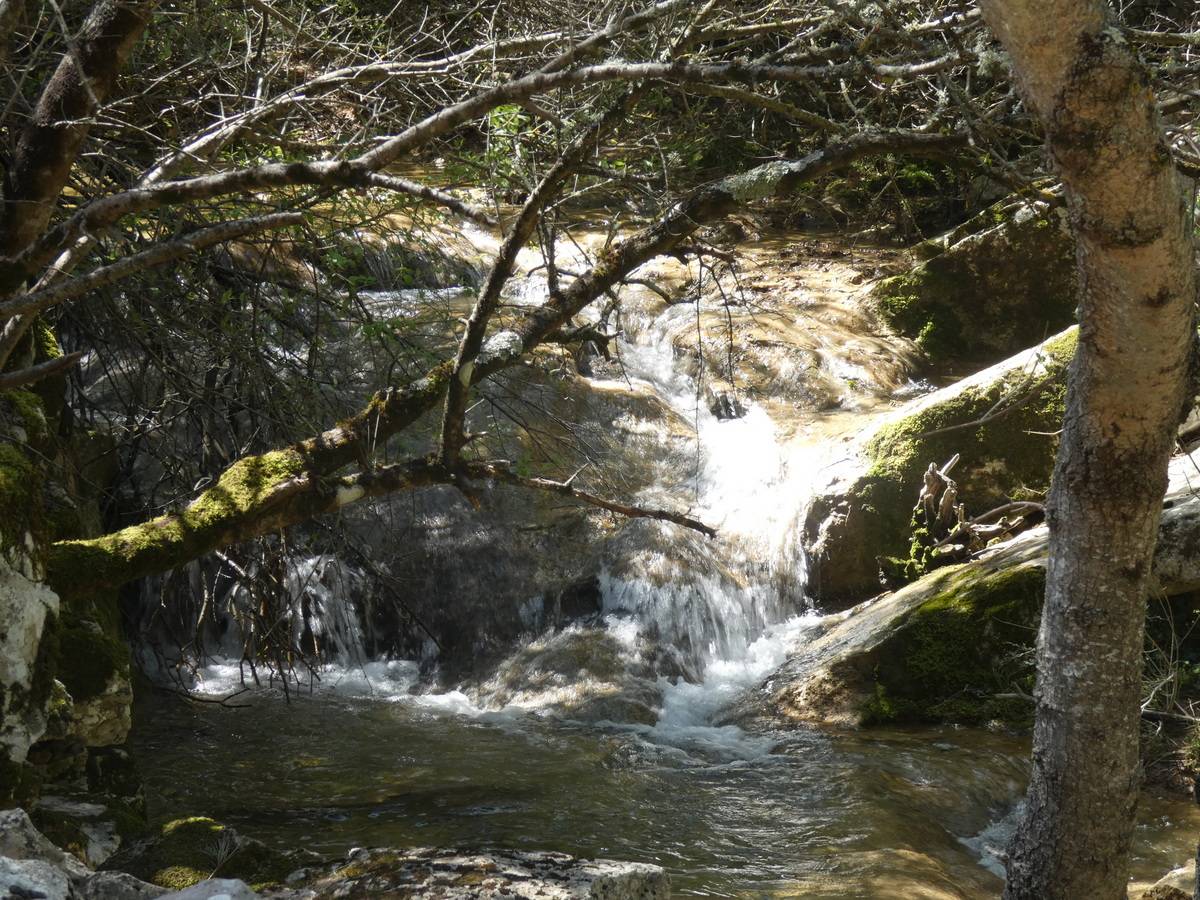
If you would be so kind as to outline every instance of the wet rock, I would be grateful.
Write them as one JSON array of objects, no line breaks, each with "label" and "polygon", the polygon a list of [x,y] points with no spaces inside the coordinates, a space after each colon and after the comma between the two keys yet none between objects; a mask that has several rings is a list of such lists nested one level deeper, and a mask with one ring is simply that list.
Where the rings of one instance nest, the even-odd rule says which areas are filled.
[{"label": "wet rock", "polygon": [[[1032,714],[1032,657],[1044,589],[1048,531],[1043,525],[984,552],[980,558],[966,564],[939,569],[909,585],[824,619],[825,631],[808,642],[755,693],[729,715],[733,721],[810,721],[852,726],[893,722],[936,722],[1029,724]],[[1194,549],[1200,542],[1200,500],[1185,483],[1184,474],[1200,463],[1200,458],[1178,457],[1171,464],[1173,491],[1166,498],[1154,568],[1154,593],[1171,597],[1200,589],[1200,561]]]},{"label": "wet rock", "polygon": [[549,613],[549,620],[556,624],[560,624],[593,616],[601,611],[603,601],[599,579],[593,574],[570,583],[558,592],[553,601],[553,606]]},{"label": "wet rock", "polygon": [[879,282],[871,293],[869,302],[882,318],[914,341],[934,362],[963,361],[988,364],[1011,354],[1072,323],[1076,304],[1074,243],[1062,209],[1020,203],[998,204],[943,237],[918,246],[914,254],[926,260],[908,273]]},{"label": "wet rock", "polygon": [[1044,542],[1021,537],[982,562],[941,569],[898,591],[831,617],[826,631],[804,647],[765,683],[762,693],[741,711],[747,720],[765,712],[767,719],[820,722],[851,727],[888,722],[964,722],[981,725],[993,720],[1023,723],[1031,717],[1034,706],[1020,694],[1029,690],[1030,660],[1019,651],[1033,645],[1044,583]]},{"label": "wet rock", "polygon": [[561,853],[504,851],[460,854],[452,850],[419,849],[402,851],[384,850],[361,850],[353,852],[348,863],[335,868],[301,888],[273,892],[268,896],[312,900],[389,896],[453,898],[538,898],[542,900],[567,900],[571,898],[594,898],[606,900],[666,900],[670,895],[668,874],[659,866],[635,863],[577,859]]},{"label": "wet rock", "polygon": [[1042,500],[1052,472],[1065,398],[1066,371],[1075,346],[1075,329],[1069,329],[1037,346],[948,387],[911,401],[881,421],[859,441],[856,457],[844,463],[832,482],[816,495],[805,518],[804,537],[812,565],[808,589],[823,609],[843,609],[881,591],[879,558],[907,556],[911,533],[909,522],[925,469],[932,461],[942,465],[956,453],[962,456],[954,472],[961,500],[975,516],[1012,499]]},{"label": "wet rock", "polygon": [[1142,894],[1140,900],[1192,900],[1197,885],[1196,870],[1196,861],[1193,859],[1183,866],[1174,869],[1169,872]]},{"label": "wet rock", "polygon": [[658,686],[654,649],[645,637],[635,638],[635,647],[629,647],[605,627],[572,627],[560,632],[546,634],[530,643],[505,660],[477,692],[482,705],[493,707],[515,706],[548,711],[578,721],[614,721],[653,724],[657,718],[655,710],[661,701],[661,690]]},{"label": "wet rock", "polygon": [[707,390],[707,400],[710,412],[719,420],[737,419],[745,416],[747,410],[745,405],[731,388],[709,386]]}]

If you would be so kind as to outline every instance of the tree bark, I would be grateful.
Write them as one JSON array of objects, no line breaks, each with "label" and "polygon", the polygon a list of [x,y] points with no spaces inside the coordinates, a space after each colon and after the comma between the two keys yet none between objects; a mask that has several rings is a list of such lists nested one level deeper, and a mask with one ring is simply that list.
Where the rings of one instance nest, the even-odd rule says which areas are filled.
[{"label": "tree bark", "polygon": [[980,0],[986,19],[1009,51],[1023,95],[1044,125],[1048,149],[1065,186],[1076,238],[1080,289],[1080,340],[1070,376],[1064,427],[1048,504],[1050,546],[1045,605],[1038,642],[1038,678],[1032,778],[1023,815],[1010,851],[1005,898],[1116,900],[1125,897],[1129,849],[1139,780],[1138,721],[1145,601],[1173,437],[1187,400],[1195,332],[1193,246],[1183,189],[1161,129],[1147,74],[1101,0]]},{"label": "tree bark", "polygon": [[134,2],[123,0],[102,0],[94,6],[83,27],[43,89],[36,105],[17,142],[9,175],[9,189],[0,212],[0,256],[14,256],[42,236],[87,133],[98,105],[107,101],[126,60],[147,24],[157,0]]}]

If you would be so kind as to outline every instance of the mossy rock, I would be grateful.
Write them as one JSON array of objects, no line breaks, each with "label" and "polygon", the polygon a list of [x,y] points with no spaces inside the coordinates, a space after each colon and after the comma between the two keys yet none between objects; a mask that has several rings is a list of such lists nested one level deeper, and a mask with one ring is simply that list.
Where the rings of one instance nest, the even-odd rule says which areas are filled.
[{"label": "mossy rock", "polygon": [[15,563],[31,551],[38,557],[37,550],[41,543],[42,521],[42,471],[30,453],[25,452],[16,444],[0,441],[0,551]]},{"label": "mossy rock", "polygon": [[1001,204],[990,208],[942,241],[919,245],[918,255],[926,260],[907,273],[880,282],[872,291],[869,302],[876,312],[896,330],[915,341],[937,369],[958,363],[989,364],[1016,352],[1069,325],[1076,315],[1074,240],[1058,210]]},{"label": "mossy rock", "polygon": [[103,694],[114,678],[128,678],[130,670],[130,650],[113,626],[107,628],[78,610],[74,603],[64,611],[62,628],[59,635],[60,651],[57,667],[57,674],[75,702],[82,702]]},{"label": "mossy rock", "polygon": [[938,570],[897,591],[854,608],[810,641],[768,680],[771,691],[743,709],[734,711],[733,720],[808,721],[851,726],[929,723],[994,724],[1023,728],[1032,723],[1033,657],[1045,585],[1046,533],[1042,530],[1006,543],[979,560]]},{"label": "mossy rock", "polygon": [[978,725],[994,721],[1026,726],[1032,723],[1033,705],[1027,696],[1034,686],[1030,651],[1035,641],[1046,577],[1042,567],[1033,565],[976,577],[969,570],[951,578],[943,590],[914,609],[873,653],[873,690],[862,711],[863,725],[903,722],[948,722]]},{"label": "mossy rock", "polygon": [[879,559],[907,556],[911,535],[911,514],[922,485],[922,474],[931,462],[942,465],[957,453],[961,458],[952,475],[958,483],[959,497],[972,515],[982,513],[1010,500],[1038,500],[1048,490],[1058,446],[1057,436],[1065,409],[1067,371],[1076,346],[1076,329],[1071,328],[1036,347],[958,383],[912,402],[882,424],[863,444],[861,465],[857,472],[814,502],[806,522],[806,538],[814,565],[809,587],[812,594],[827,609],[845,608],[880,591]]},{"label": "mossy rock", "polygon": [[318,858],[309,854],[277,853],[258,841],[244,837],[231,828],[207,817],[191,817],[174,820],[163,825],[158,836],[139,841],[120,851],[106,862],[102,868],[127,872],[141,879],[172,890],[181,890],[208,878],[236,878],[245,881],[257,890],[281,883],[291,872],[305,865],[312,865]]},{"label": "mossy rock", "polygon": [[118,849],[145,835],[148,828],[144,816],[116,796],[68,790],[54,796],[44,796],[30,810],[31,819],[40,831],[56,845],[90,866],[101,865]]}]

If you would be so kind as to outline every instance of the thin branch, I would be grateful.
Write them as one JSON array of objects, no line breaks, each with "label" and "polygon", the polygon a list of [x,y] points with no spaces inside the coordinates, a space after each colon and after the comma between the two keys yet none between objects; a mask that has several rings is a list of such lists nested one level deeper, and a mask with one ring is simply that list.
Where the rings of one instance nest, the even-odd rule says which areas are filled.
[{"label": "thin branch", "polygon": [[20,370],[0,374],[0,391],[11,390],[33,384],[73,367],[85,354],[81,352],[75,352]]},{"label": "thin branch", "polygon": [[190,255],[202,249],[256,232],[302,224],[305,216],[299,212],[283,212],[236,220],[197,230],[184,237],[156,245],[151,248],[90,272],[86,275],[57,283],[45,289],[21,295],[0,304],[0,320],[23,314],[38,312],[116,282],[145,269],[166,264]]},{"label": "thin branch", "polygon": [[511,471],[506,462],[493,462],[481,464],[467,464],[462,467],[463,474],[468,478],[495,481],[536,490],[549,492],[574,499],[586,504],[607,510],[629,518],[647,518],[669,522],[701,533],[711,538],[717,535],[716,529],[692,517],[669,510],[628,504],[600,497],[572,486],[570,479],[562,482],[544,478],[520,476]]}]

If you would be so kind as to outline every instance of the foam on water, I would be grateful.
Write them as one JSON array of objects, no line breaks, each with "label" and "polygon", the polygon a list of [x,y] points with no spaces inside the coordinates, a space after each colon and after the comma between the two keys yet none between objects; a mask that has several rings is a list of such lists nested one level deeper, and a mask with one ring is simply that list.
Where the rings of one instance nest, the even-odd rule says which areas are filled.
[{"label": "foam on water", "polygon": [[[618,350],[627,378],[655,394],[692,428],[690,436],[664,435],[664,439],[687,441],[682,457],[691,460],[682,487],[692,501],[690,513],[719,529],[714,541],[659,523],[641,523],[660,532],[643,546],[622,546],[619,569],[603,568],[599,574],[602,607],[600,622],[582,627],[604,630],[635,669],[646,640],[679,657],[685,676],[660,677],[650,693],[661,696],[656,725],[620,725],[657,744],[692,750],[702,746],[724,757],[750,758],[770,751],[770,739],[751,738],[734,726],[713,726],[715,715],[776,668],[817,619],[804,611],[807,562],[797,536],[801,516],[831,452],[820,444],[785,436],[763,407],[744,401],[741,417],[721,420],[710,408],[699,383],[677,367],[671,334],[696,313],[689,304],[669,308],[630,339],[620,338]],[[403,701],[439,713],[476,717],[537,714],[547,709],[567,709],[596,688],[622,690],[590,675],[499,692],[499,704],[461,691],[419,694],[417,663],[367,660],[359,615],[332,573],[336,560],[320,555],[291,562],[286,583],[294,600],[290,623],[294,637],[320,640],[328,661],[314,689],[349,696]],[[219,695],[240,688],[243,678],[239,665],[209,665],[197,675],[197,690]],[[512,280],[505,298],[516,305],[543,301],[547,285],[543,272]],[[370,303],[396,310],[452,295],[399,291],[367,295]],[[639,502],[679,504],[679,485],[666,490],[649,489]],[[535,602],[525,618],[535,621]]]},{"label": "foam on water", "polygon": [[739,654],[730,658],[716,658],[709,661],[699,683],[690,683],[681,679],[662,683],[663,701],[658,720],[644,735],[648,740],[685,747],[698,745],[722,751],[737,758],[754,757],[769,753],[776,743],[774,738],[750,735],[735,725],[712,725],[714,717],[782,664],[804,635],[818,625],[821,617],[816,612],[796,616],[770,627]]}]

